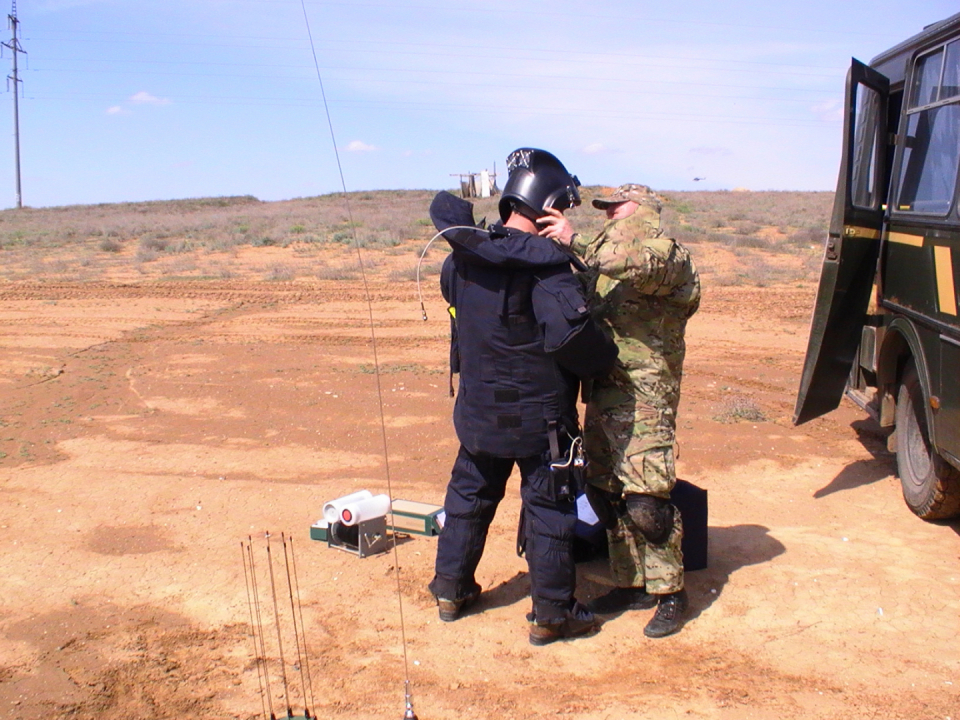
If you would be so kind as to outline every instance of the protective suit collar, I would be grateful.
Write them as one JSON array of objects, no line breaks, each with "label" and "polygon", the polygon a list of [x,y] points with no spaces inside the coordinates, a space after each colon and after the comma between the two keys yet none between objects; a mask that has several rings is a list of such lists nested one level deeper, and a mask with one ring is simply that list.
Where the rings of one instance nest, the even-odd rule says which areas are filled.
[{"label": "protective suit collar", "polygon": [[[500,267],[506,269],[531,269],[573,264],[581,271],[587,267],[574,255],[547,238],[506,227],[499,221],[486,230],[477,227],[473,215],[473,204],[444,191],[436,196],[431,204],[430,213],[431,220],[450,245],[454,252],[470,263]],[[455,226],[469,226],[469,229],[447,229]]]}]

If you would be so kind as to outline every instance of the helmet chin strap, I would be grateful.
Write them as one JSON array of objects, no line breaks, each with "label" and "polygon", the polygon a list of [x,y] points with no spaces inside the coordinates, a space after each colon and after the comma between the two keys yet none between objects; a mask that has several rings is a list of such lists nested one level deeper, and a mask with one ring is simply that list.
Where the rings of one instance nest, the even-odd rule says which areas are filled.
[{"label": "helmet chin strap", "polygon": [[518,213],[535,224],[538,219],[544,215],[545,211],[541,209],[539,212],[535,209],[523,204],[519,204],[517,211]]}]

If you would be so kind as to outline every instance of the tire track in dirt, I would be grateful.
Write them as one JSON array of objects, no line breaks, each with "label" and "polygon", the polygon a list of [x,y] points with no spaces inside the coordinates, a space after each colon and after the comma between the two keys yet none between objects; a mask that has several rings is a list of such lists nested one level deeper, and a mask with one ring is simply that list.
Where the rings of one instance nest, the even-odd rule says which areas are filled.
[{"label": "tire track in dirt", "polygon": [[198,282],[175,282],[171,281],[139,284],[90,283],[9,283],[0,288],[0,301],[99,299],[104,300],[159,298],[193,299],[230,303],[273,303],[278,302],[297,303],[302,302],[319,303],[331,301],[380,304],[397,302],[419,304],[415,287],[407,288],[395,284],[390,291],[378,288],[367,294],[362,284],[332,281],[328,284],[310,285],[295,283],[264,283],[238,282],[234,283]]},{"label": "tire track in dirt", "polygon": [[758,320],[768,323],[777,320],[809,322],[816,294],[816,285],[812,283],[802,283],[795,287],[778,286],[774,288],[740,287],[720,287],[706,284],[700,310],[751,320]]},{"label": "tire track in dirt", "polygon": [[[356,284],[335,288],[238,282],[103,285],[80,290],[84,299],[123,306],[126,297],[182,299],[184,292],[215,305],[186,318],[145,319],[122,336],[75,353],[62,353],[67,373],[5,396],[19,414],[5,435],[33,441],[32,458],[6,458],[10,486],[4,519],[32,542],[6,555],[15,572],[67,578],[74,570],[104,579],[96,585],[97,602],[179,604],[191,618],[167,623],[159,611],[136,616],[135,606],[125,607],[126,621],[81,614],[45,615],[29,628],[38,663],[18,662],[0,668],[0,708],[27,692],[19,709],[24,718],[253,717],[261,710],[243,606],[224,619],[223,608],[244,594],[236,557],[220,549],[268,520],[305,532],[303,514],[324,498],[371,479],[318,461],[286,483],[273,460],[262,461],[277,446],[295,452],[372,452],[379,447],[368,323],[341,308],[350,301],[366,309],[366,299]],[[816,504],[783,489],[789,482],[809,486],[808,495],[831,479],[749,465],[744,478],[717,469],[768,457],[789,469],[812,456],[854,457],[851,409],[795,429],[785,420],[718,424],[712,405],[727,396],[724,385],[758,400],[764,410],[789,407],[800,352],[788,335],[751,335],[744,323],[729,322],[690,343],[680,422],[685,453],[705,467],[701,477],[710,481],[712,574],[691,574],[691,594],[701,613],[676,637],[651,644],[642,637],[643,617],[622,616],[593,638],[548,648],[529,648],[522,614],[529,607],[521,589],[451,627],[439,622],[425,586],[432,572],[433,539],[417,538],[399,547],[414,691],[421,717],[511,717],[526,720],[552,715],[596,719],[663,716],[837,719],[947,717],[956,692],[932,693],[940,677],[952,678],[942,657],[922,659],[912,645],[896,654],[898,634],[887,635],[892,659],[926,683],[913,691],[897,670],[870,669],[870,662],[847,662],[854,652],[883,646],[881,633],[901,632],[941,650],[952,641],[936,637],[922,625],[937,617],[943,623],[953,599],[935,596],[895,616],[891,597],[882,600],[901,628],[878,617],[874,627],[856,615],[864,606],[873,619],[872,577],[864,572],[870,591],[847,586],[820,554],[802,554],[848,536],[851,519],[888,523],[905,547],[891,547],[880,569],[930,561],[928,543],[939,528],[904,531],[903,508],[888,510],[867,493],[845,509],[830,494]],[[321,716],[390,717],[402,702],[402,668],[392,558],[360,560],[312,543],[302,556],[311,666]],[[387,317],[376,329],[388,414],[428,422],[389,428],[394,480],[412,499],[439,500],[456,447],[446,395],[447,323],[444,317],[420,325],[413,289],[382,284],[374,290]],[[85,518],[117,502],[126,526],[157,527],[143,542],[189,536],[178,558],[112,556],[155,584],[148,587],[109,577],[104,557],[87,552],[100,525],[119,526],[112,516],[87,527]],[[790,288],[709,290],[726,316],[799,325],[790,307],[806,291]],[[518,504],[515,482],[492,531],[482,571],[494,590],[517,573],[513,554]],[[751,526],[780,539],[788,552],[749,563],[743,557],[757,551]],[[4,609],[4,634],[35,617],[28,606]],[[84,461],[39,468],[60,442]],[[252,459],[221,477],[227,448],[249,449]],[[77,287],[64,282],[51,291],[45,284],[29,285],[35,299],[54,298]],[[67,522],[82,527],[88,540],[71,552]],[[749,489],[784,493],[778,504],[760,505]],[[43,695],[38,680],[80,695]],[[295,306],[316,302],[316,318],[299,315]],[[64,443],[70,437],[104,437],[112,442]],[[156,411],[143,407],[148,399],[169,401]],[[814,671],[795,659],[816,655]],[[865,555],[855,568],[882,564]],[[149,457],[171,473],[153,473]],[[897,592],[896,583],[882,583],[884,593]],[[61,621],[76,630],[58,634]]]}]

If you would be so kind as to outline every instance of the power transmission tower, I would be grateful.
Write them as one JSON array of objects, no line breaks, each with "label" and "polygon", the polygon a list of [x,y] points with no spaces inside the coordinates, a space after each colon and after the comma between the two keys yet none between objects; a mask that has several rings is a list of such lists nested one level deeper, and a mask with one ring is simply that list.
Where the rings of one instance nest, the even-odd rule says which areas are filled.
[{"label": "power transmission tower", "polygon": [[13,95],[14,123],[15,163],[16,203],[16,208],[22,208],[19,126],[19,111],[18,104],[20,81],[18,74],[18,53],[25,53],[20,44],[18,38],[18,30],[19,24],[16,11],[16,0],[12,0],[12,11],[8,16],[9,26],[12,32],[11,41],[0,43],[4,47],[10,49],[12,53],[12,73],[7,76],[9,89],[12,81]]}]

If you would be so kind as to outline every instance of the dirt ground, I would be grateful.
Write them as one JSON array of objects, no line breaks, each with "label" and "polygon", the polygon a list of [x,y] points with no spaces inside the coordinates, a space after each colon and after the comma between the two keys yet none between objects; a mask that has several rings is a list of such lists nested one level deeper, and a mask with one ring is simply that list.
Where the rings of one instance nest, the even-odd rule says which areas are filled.
[{"label": "dirt ground", "polygon": [[[298,659],[288,635],[284,668],[279,668],[267,581],[260,581],[274,713],[303,712],[305,690],[311,712],[321,717],[398,718],[402,716],[406,676],[421,720],[563,716],[592,720],[698,718],[727,720],[960,719],[960,525],[922,523],[904,506],[882,432],[853,404],[797,429],[790,422],[815,289],[810,283],[762,288],[712,285],[706,272],[703,307],[690,324],[679,432],[679,475],[710,491],[710,567],[686,578],[693,606],[686,627],[674,637],[653,641],[642,635],[649,611],[613,617],[595,637],[538,648],[529,645],[524,614],[530,608],[525,564],[513,551],[519,503],[515,481],[499,513],[478,575],[485,591],[475,611],[453,624],[441,623],[427,590],[437,540],[413,535],[389,553],[362,559],[308,538],[324,501],[363,488],[407,499],[441,504],[455,451],[446,363],[448,322],[434,277],[425,286],[429,320],[421,319],[415,283],[386,281],[382,264],[364,286],[360,281],[163,280],[121,275],[90,283],[17,282],[0,287],[0,719],[263,718],[266,703],[254,654],[242,543],[250,538],[261,575],[267,567],[265,531],[271,531],[273,554],[282,555],[281,532],[291,540],[305,631],[306,659]],[[580,565],[580,598],[604,593],[608,577],[603,560]],[[284,565],[276,561],[282,636],[291,623]],[[245,249],[255,263],[281,248]]]}]

